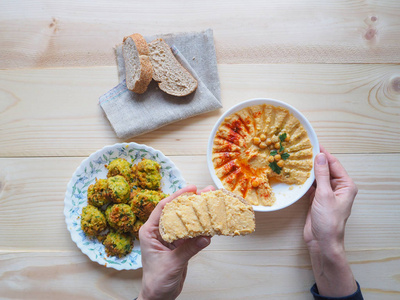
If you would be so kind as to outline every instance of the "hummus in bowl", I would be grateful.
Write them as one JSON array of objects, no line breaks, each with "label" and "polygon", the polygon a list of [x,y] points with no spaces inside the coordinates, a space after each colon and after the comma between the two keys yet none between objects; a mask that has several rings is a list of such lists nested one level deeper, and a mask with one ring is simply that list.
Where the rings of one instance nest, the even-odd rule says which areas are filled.
[{"label": "hummus in bowl", "polygon": [[288,206],[300,199],[307,191],[314,181],[313,163],[315,157],[319,152],[319,144],[315,133],[311,125],[301,113],[293,107],[281,101],[270,99],[252,99],[238,104],[224,113],[215,125],[209,139],[207,153],[207,162],[212,177],[218,188],[224,188],[244,198],[253,205],[254,211],[271,211],[280,209]]}]

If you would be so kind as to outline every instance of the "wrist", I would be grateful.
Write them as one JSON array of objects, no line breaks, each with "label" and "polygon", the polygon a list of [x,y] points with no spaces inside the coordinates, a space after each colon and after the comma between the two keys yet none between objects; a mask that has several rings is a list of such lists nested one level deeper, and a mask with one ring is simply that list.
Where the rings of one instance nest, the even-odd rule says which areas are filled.
[{"label": "wrist", "polygon": [[140,292],[138,298],[137,296],[137,300],[152,300],[157,299],[154,294],[151,293],[151,289],[148,289],[142,285],[142,288]]},{"label": "wrist", "polygon": [[145,278],[145,274],[144,276],[143,274],[142,285],[138,298],[137,296],[137,300],[153,300],[155,299],[155,295],[152,294],[152,288],[147,286]]},{"label": "wrist", "polygon": [[352,272],[346,257],[343,243],[332,243],[330,244],[324,244],[322,248],[321,245],[317,244],[308,245],[311,261],[313,271],[317,287],[321,296],[340,297],[350,295],[358,289]]},{"label": "wrist", "polygon": [[342,260],[346,258],[345,250],[343,241],[334,241],[336,240],[328,241],[316,241],[314,240],[307,243],[307,247],[311,257],[315,256],[320,258],[326,260],[327,262],[332,261]]}]

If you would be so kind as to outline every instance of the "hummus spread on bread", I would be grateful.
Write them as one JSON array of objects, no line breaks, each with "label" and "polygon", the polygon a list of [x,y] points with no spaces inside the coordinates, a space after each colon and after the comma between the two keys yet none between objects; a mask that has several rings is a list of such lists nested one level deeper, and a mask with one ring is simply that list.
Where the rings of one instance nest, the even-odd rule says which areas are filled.
[{"label": "hummus spread on bread", "polygon": [[225,235],[230,236],[243,235],[251,233],[255,230],[255,218],[252,206],[243,198],[225,190],[218,190],[204,193],[200,195],[191,194],[183,194],[165,205],[160,220],[160,232],[162,239],[170,243],[178,239],[192,238],[198,236],[204,236]]},{"label": "hummus spread on bread", "polygon": [[263,104],[247,107],[229,116],[222,122],[215,135],[212,153],[212,160],[216,174],[221,181],[225,189],[243,197],[252,205],[273,206],[275,198],[271,188],[271,182],[278,182],[301,185],[308,179],[313,165],[313,157],[312,146],[306,131],[298,119],[291,114],[286,108]]}]

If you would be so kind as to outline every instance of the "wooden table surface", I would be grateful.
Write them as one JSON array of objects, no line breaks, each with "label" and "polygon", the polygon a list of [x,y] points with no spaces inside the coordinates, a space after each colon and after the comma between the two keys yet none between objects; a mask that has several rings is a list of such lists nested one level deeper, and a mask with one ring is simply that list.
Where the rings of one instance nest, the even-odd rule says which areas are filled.
[{"label": "wooden table surface", "polygon": [[[206,143],[213,125],[221,114],[235,104],[248,99],[259,97],[280,99],[296,107],[309,119],[323,145],[340,159],[360,189],[346,230],[346,251],[356,278],[361,283],[365,299],[400,299],[400,1],[376,1],[340,0],[203,1],[49,0],[2,0],[0,7],[0,299],[132,299],[139,293],[142,271],[116,271],[90,261],[72,241],[64,220],[64,196],[68,181],[83,159],[102,147],[120,142],[142,143],[160,150],[174,161],[188,183],[203,187],[212,183],[206,164]],[[113,47],[126,35],[137,32],[147,35],[162,33],[203,30],[213,28],[221,85],[223,109],[172,124],[147,134],[127,140],[117,138],[98,104],[98,97],[118,83]],[[307,250],[302,235],[308,203],[305,198],[286,209],[269,213],[256,213],[257,229],[253,235],[237,238],[215,237],[210,246],[191,261],[186,282],[180,299],[312,299],[308,289],[314,282]]]}]

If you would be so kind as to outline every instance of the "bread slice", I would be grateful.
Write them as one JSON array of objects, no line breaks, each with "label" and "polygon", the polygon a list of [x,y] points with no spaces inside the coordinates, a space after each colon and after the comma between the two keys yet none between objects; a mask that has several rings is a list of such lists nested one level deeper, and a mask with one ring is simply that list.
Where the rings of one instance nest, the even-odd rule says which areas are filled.
[{"label": "bread slice", "polygon": [[228,191],[222,189],[201,194],[202,195],[185,194],[178,197],[165,205],[160,220],[160,233],[163,240],[170,243],[178,239],[192,238],[198,236],[206,236],[223,235],[230,236],[243,235],[251,233],[255,230],[255,218],[252,206],[247,203],[246,200]]},{"label": "bread slice", "polygon": [[136,93],[141,94],[145,92],[152,79],[153,73],[153,68],[149,56],[149,50],[148,45],[144,38],[139,34],[136,33],[124,38],[123,45],[123,55],[125,63],[126,75],[126,84],[129,90],[131,90]]},{"label": "bread slice", "polygon": [[195,91],[198,85],[197,81],[176,59],[167,43],[162,39],[157,39],[149,43],[150,59],[153,66],[153,79],[158,82],[159,88],[170,95],[179,96],[185,96],[190,94]]}]

